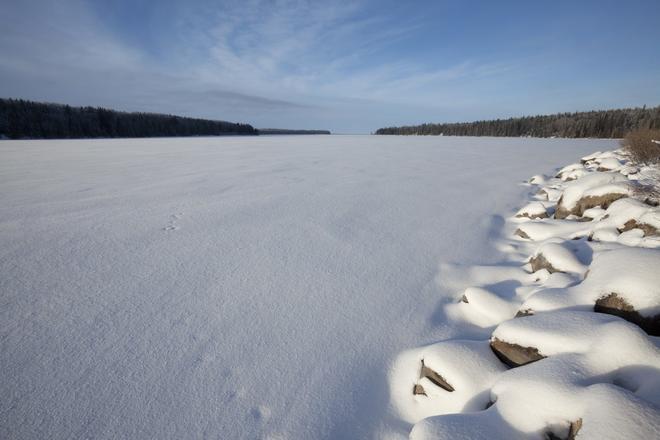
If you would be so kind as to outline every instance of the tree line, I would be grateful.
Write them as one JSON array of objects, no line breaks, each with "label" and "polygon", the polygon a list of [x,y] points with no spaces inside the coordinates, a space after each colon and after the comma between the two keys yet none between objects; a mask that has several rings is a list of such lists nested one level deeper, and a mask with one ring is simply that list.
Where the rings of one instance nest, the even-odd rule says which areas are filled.
[{"label": "tree line", "polygon": [[644,107],[640,108],[635,108],[542,115],[459,123],[429,123],[420,125],[382,128],[377,130],[375,134],[384,135],[440,135],[463,136],[495,136],[518,137],[524,136],[539,137],[592,138],[623,138],[627,132],[638,129],[660,129],[660,106],[651,108]]},{"label": "tree line", "polygon": [[0,99],[0,138],[21,139],[86,138],[145,137],[238,135],[257,135],[258,131],[248,124],[183,117],[163,114],[135,112],[122,112],[104,108],[86,107],[74,107],[67,105],[48,103],[42,103],[19,99]]}]

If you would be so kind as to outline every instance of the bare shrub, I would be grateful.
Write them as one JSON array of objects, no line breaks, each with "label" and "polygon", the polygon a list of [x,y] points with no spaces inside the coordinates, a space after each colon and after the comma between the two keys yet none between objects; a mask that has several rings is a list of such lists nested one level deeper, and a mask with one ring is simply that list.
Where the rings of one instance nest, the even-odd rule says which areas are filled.
[{"label": "bare shrub", "polygon": [[622,141],[622,146],[633,162],[640,164],[655,164],[660,163],[660,129],[638,129],[627,134]]}]

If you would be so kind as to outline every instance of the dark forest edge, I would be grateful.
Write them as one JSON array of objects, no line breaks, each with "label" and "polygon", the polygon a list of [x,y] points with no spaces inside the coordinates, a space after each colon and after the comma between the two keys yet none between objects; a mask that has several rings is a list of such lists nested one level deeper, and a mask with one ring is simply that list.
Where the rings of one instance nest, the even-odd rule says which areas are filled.
[{"label": "dark forest edge", "polygon": [[[259,135],[260,131],[249,124],[178,116],[165,114],[138,112],[127,112],[95,107],[76,107],[62,104],[33,102],[28,100],[0,98],[0,139],[64,139],[87,138],[124,138],[246,135]],[[276,133],[271,133],[274,129],[267,129],[266,134],[331,134],[327,131],[317,130],[291,130],[281,129]]]},{"label": "dark forest edge", "polygon": [[660,106],[649,108],[644,107],[640,108],[634,108],[580,112],[532,116],[458,123],[430,123],[412,126],[391,127],[378,129],[375,134],[380,135],[437,135],[460,136],[533,137],[592,138],[621,138],[631,131],[641,129],[660,129]]}]

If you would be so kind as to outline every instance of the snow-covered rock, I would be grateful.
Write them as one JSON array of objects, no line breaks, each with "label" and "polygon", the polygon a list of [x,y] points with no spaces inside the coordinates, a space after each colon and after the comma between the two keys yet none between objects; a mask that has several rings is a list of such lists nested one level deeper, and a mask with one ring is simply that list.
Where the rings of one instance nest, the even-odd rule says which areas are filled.
[{"label": "snow-covered rock", "polygon": [[588,277],[580,288],[586,296],[596,297],[595,310],[599,312],[614,314],[638,325],[649,333],[660,337],[660,250],[652,249],[640,249],[630,248],[613,251],[605,252],[595,257],[590,269]]},{"label": "snow-covered rock", "polygon": [[598,160],[598,164],[597,171],[612,171],[621,169],[622,164],[617,158],[613,157],[608,157],[610,158],[605,158],[599,161]]},{"label": "snow-covered rock", "polygon": [[559,243],[545,243],[539,247],[535,253],[530,259],[530,264],[533,272],[544,269],[551,273],[556,272],[572,272],[582,276],[586,272],[586,267],[580,262],[575,254],[571,250]]},{"label": "snow-covered rock", "polygon": [[[390,383],[393,402],[401,418],[412,423],[433,415],[453,413],[461,411],[483,409],[490,399],[487,391],[498,375],[506,369],[489,348],[487,341],[452,340],[438,343],[401,353],[395,362],[390,372]],[[433,378],[434,374],[441,377],[443,382],[451,386],[451,391],[438,384],[438,380]]]},{"label": "snow-covered rock", "polygon": [[531,184],[536,185],[540,185],[546,182],[547,178],[545,175],[539,174],[540,175],[536,175],[530,178],[528,182]]},{"label": "snow-covered rock", "polygon": [[588,173],[588,172],[581,163],[574,163],[576,164],[571,164],[564,167],[557,172],[556,177],[564,181],[574,180]]},{"label": "snow-covered rock", "polygon": [[514,317],[520,305],[516,301],[507,300],[486,289],[478,287],[469,287],[465,291],[460,303],[459,303],[467,320],[481,327],[487,327],[496,325],[503,321]]},{"label": "snow-covered rock", "polygon": [[538,355],[537,359],[562,353],[575,352],[583,352],[588,350],[594,339],[598,337],[602,325],[610,322],[617,321],[617,318],[601,314],[575,311],[556,311],[552,313],[540,313],[525,317],[512,319],[499,325],[492,334],[491,347],[493,346],[492,341],[497,340],[523,347],[529,348],[537,351]]},{"label": "snow-covered rock", "polygon": [[554,188],[550,186],[545,186],[539,190],[536,194],[537,198],[551,202],[557,202],[561,196],[562,191],[560,189]]},{"label": "snow-covered rock", "polygon": [[580,237],[585,237],[589,235],[592,229],[588,223],[565,220],[544,219],[538,221],[525,223],[518,225],[516,235],[526,239],[530,239],[536,241],[542,241],[554,238],[572,239]]},{"label": "snow-covered rock", "polygon": [[548,216],[547,210],[543,203],[539,202],[531,202],[517,212],[515,216],[519,218],[525,217],[530,219],[541,218],[547,218]]},{"label": "snow-covered rock", "polygon": [[[588,163],[588,162],[592,162],[597,159],[603,156],[604,152],[602,151],[597,151],[590,154],[586,155],[581,158],[581,163],[584,165]],[[608,152],[607,152],[605,153],[610,153]]]}]

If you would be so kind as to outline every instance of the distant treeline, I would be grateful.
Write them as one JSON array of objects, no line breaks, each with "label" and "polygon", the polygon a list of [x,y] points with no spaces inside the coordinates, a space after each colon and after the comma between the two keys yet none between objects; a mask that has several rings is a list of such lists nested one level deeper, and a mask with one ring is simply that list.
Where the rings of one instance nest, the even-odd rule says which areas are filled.
[{"label": "distant treeline", "polygon": [[279,129],[267,128],[258,129],[259,134],[270,135],[328,135],[332,133],[327,130],[309,130],[287,129]]},{"label": "distant treeline", "polygon": [[257,130],[248,124],[244,124],[150,113],[127,113],[103,108],[85,107],[72,107],[68,105],[35,102],[18,99],[0,99],[0,138],[7,137],[13,139],[94,138],[138,137],[199,136],[234,135],[258,135]]},{"label": "distant treeline", "polygon": [[441,135],[464,136],[502,136],[515,137],[526,136],[539,137],[592,138],[623,138],[628,131],[641,128],[660,129],[660,107],[648,108],[639,108],[581,112],[491,120],[460,123],[426,124],[421,125],[383,128],[377,130],[375,134],[386,135]]}]

